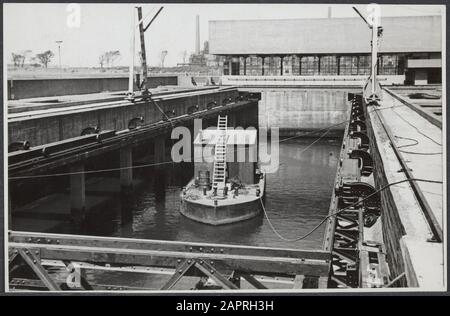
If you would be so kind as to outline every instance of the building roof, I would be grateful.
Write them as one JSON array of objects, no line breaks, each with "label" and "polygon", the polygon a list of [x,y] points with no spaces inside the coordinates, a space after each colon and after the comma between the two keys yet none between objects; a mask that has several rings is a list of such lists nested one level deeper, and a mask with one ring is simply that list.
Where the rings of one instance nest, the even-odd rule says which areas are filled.
[{"label": "building roof", "polygon": [[[218,55],[281,54],[305,54],[370,53],[371,31],[360,17],[352,18],[291,19],[279,20],[237,20],[209,21],[209,35],[210,53]],[[380,23],[383,28],[383,35],[381,39],[380,52],[385,53],[430,52],[442,52],[442,28],[440,16],[409,16],[407,17],[382,17]]]},{"label": "building roof", "polygon": [[[227,129],[227,145],[256,145],[257,132],[255,129],[241,130],[243,129]],[[220,131],[216,129],[206,129],[200,131],[194,141],[194,145],[207,145],[205,144],[214,145],[218,138]]]}]

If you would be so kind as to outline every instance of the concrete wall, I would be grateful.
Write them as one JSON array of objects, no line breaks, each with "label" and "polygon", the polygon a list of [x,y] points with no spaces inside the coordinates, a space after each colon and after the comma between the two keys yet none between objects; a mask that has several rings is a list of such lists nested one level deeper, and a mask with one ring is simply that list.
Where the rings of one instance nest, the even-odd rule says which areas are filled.
[{"label": "concrete wall", "polygon": [[[280,135],[287,135],[291,130],[298,131],[310,131],[324,128],[348,120],[349,111],[349,107],[347,103],[347,93],[352,89],[314,88],[278,88],[274,89],[268,88],[260,88],[261,96],[261,100],[259,103],[259,126],[268,128],[275,127],[280,127]],[[331,128],[334,130],[341,131],[345,128],[345,124]]]},{"label": "concrete wall", "polygon": [[[50,79],[28,79],[8,80],[8,100],[13,100],[27,98],[51,96],[70,95],[94,93],[109,91],[124,91],[128,89],[128,77],[119,77],[117,78],[84,78]],[[149,88],[154,88],[158,86],[171,85],[177,85],[178,81],[176,76],[162,76],[158,77],[148,77]]]},{"label": "concrete wall", "polygon": [[[133,104],[125,103],[125,105],[112,107],[106,106],[99,109],[89,111],[55,115],[55,114],[37,118],[21,119],[10,120],[8,123],[8,143],[27,140],[29,141],[31,146],[35,146],[58,141],[78,136],[84,128],[91,126],[98,126],[103,130],[122,130],[127,129],[129,121],[133,118],[143,116],[146,125],[162,120],[162,113],[151,103],[147,103]],[[237,89],[214,92],[159,101],[158,102],[163,111],[175,110],[177,116],[187,113],[189,107],[199,105],[200,110],[206,109],[206,105],[210,102],[214,101],[221,105],[223,99],[230,97],[234,100],[238,95]]]},{"label": "concrete wall", "polygon": [[[286,87],[299,86],[316,86],[320,87],[327,86],[338,86],[361,87],[367,82],[367,75],[324,75],[320,76],[316,75],[312,76],[262,76],[230,76],[226,75],[221,77],[221,81],[223,85],[234,85],[242,87],[253,86],[282,86]],[[377,78],[381,85],[399,85],[404,83],[405,79],[405,75],[379,75]]]},{"label": "concrete wall", "polygon": [[[243,20],[209,21],[209,42],[211,54],[225,55],[252,54],[324,54],[357,53],[370,53],[371,30],[365,24],[355,13],[356,18],[336,18],[268,20]],[[381,24],[384,30],[380,49],[380,53],[435,52],[441,51],[442,25],[440,16],[408,16],[404,17],[381,17]]]}]

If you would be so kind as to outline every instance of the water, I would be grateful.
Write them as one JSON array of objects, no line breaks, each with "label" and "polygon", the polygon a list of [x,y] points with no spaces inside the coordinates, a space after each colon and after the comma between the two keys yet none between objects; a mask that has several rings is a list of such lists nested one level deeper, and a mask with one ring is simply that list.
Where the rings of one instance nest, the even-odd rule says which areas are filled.
[{"label": "water", "polygon": [[[90,215],[86,234],[95,235],[179,241],[187,241],[287,248],[296,249],[320,249],[323,243],[324,225],[318,229],[304,240],[291,242],[280,239],[272,230],[263,214],[248,221],[215,227],[195,222],[186,218],[179,213],[181,187],[187,183],[193,175],[192,165],[166,168],[164,178],[150,170],[143,171],[136,176],[147,179],[134,196],[126,200],[117,196],[113,198],[100,211]],[[317,225],[328,213],[341,142],[340,140],[322,140],[307,148],[315,139],[297,139],[280,142],[280,166],[278,172],[267,175],[265,206],[268,217],[280,235],[288,239],[294,239],[307,233]],[[116,272],[86,269],[85,277],[90,284],[102,284],[131,287],[135,289],[152,289],[157,290],[169,280],[170,274],[139,273],[120,271]],[[183,278],[174,289],[188,289],[193,287],[198,278]],[[56,269],[51,273],[63,279],[67,278],[67,272],[63,269]]]},{"label": "water", "polygon": [[[322,248],[324,225],[318,229],[306,239],[294,243],[280,239],[272,230],[263,214],[253,219],[233,224],[215,227],[195,222],[182,216],[179,212],[181,187],[193,176],[192,169],[184,166],[180,175],[180,168],[167,168],[164,181],[159,177],[154,181],[145,181],[144,185],[137,191],[131,201],[116,200],[108,205],[107,209],[91,219],[91,228],[88,234],[134,238],[233,244],[257,246],[314,249]],[[278,172],[267,175],[265,207],[268,217],[278,232],[287,239],[294,239],[307,233],[313,228],[327,215],[331,197],[340,147],[340,140],[322,140],[305,150],[315,139],[304,138],[285,141],[280,143],[280,166]],[[129,223],[123,224],[124,210],[132,213]],[[150,179],[155,178],[151,173]]]}]

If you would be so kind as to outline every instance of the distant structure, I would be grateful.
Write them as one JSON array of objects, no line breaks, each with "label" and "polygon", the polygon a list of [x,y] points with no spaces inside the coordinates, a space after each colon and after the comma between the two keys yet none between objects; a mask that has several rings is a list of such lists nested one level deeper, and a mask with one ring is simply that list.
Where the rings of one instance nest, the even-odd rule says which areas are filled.
[{"label": "distant structure", "polygon": [[[329,9],[327,18],[274,20],[247,20],[209,21],[210,34],[209,41],[211,54],[222,57],[221,71],[223,75],[280,76],[336,76],[369,75],[371,62],[370,49],[370,31],[359,17],[351,18],[333,18]],[[383,31],[379,47],[378,70],[379,75],[403,77],[406,84],[428,84],[441,82],[442,23],[441,16],[428,16],[382,17],[381,24]]]},{"label": "distant structure", "polygon": [[200,23],[200,19],[199,15],[196,15],[196,35],[195,50],[195,54],[200,54]]},{"label": "distant structure", "polygon": [[189,66],[215,67],[219,67],[219,61],[222,59],[218,56],[212,55],[209,52],[209,42],[207,41],[204,42],[203,50],[200,49],[200,19],[199,15],[196,15],[196,28],[195,49],[195,53],[191,54],[189,58]]}]

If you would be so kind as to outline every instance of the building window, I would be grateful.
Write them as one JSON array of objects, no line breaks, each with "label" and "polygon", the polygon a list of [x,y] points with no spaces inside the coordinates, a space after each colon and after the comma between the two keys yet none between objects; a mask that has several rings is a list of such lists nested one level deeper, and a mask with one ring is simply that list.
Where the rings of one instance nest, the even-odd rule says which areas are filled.
[{"label": "building window", "polygon": [[358,60],[357,56],[340,56],[339,65],[339,75],[357,75],[358,73]]},{"label": "building window", "polygon": [[229,59],[225,59],[223,62],[223,75],[230,75],[230,69],[229,65],[230,67]]},{"label": "building window", "polygon": [[371,71],[371,56],[367,55],[360,55],[362,56],[358,56],[358,75],[369,75]]},{"label": "building window", "polygon": [[304,56],[301,60],[301,75],[318,75],[319,73],[319,58],[316,56]]},{"label": "building window", "polygon": [[336,56],[324,56],[320,58],[320,75],[337,75],[337,60]]}]

